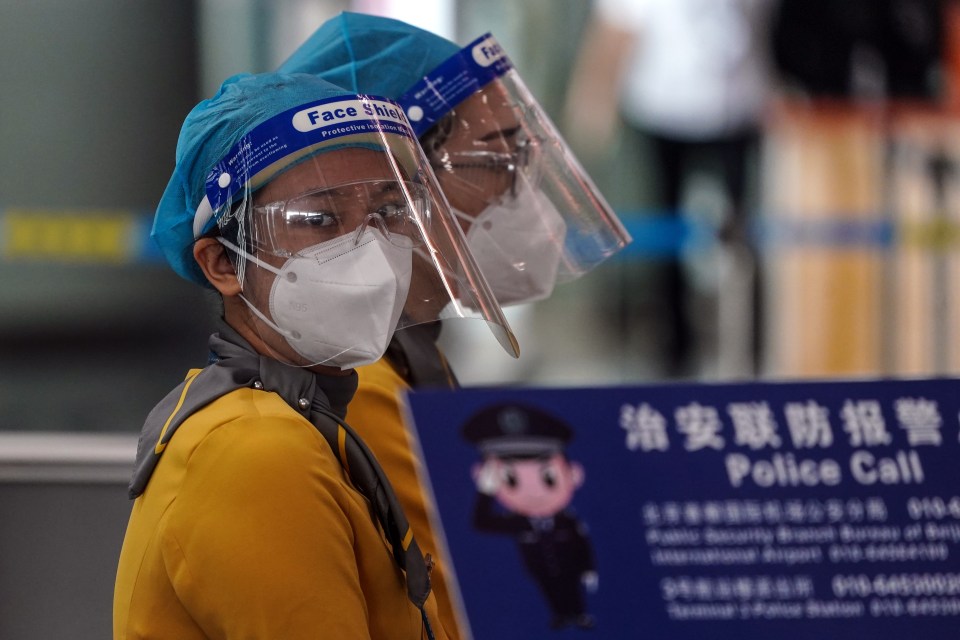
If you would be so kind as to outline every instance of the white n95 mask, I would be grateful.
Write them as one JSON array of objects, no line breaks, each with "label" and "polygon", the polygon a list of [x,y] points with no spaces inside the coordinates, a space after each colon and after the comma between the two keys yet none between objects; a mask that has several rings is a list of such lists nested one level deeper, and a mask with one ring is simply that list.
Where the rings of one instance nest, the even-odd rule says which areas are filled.
[{"label": "white n95 mask", "polygon": [[523,303],[544,299],[551,294],[556,283],[559,266],[565,243],[566,225],[563,218],[548,197],[523,182],[517,195],[490,206],[475,217],[455,210],[455,215],[470,223],[466,236],[468,245],[498,302],[502,305]]},{"label": "white n95 mask", "polygon": [[[409,238],[392,234],[389,240],[378,229],[367,227],[356,243],[356,234],[352,233],[303,249],[285,262],[279,270],[248,254],[247,258],[276,274],[269,297],[269,318],[244,297],[244,301],[259,318],[284,337],[288,344],[309,363],[349,369],[375,362],[382,357],[394,333],[408,294],[412,272],[412,243]],[[242,251],[225,242],[233,251]]]}]

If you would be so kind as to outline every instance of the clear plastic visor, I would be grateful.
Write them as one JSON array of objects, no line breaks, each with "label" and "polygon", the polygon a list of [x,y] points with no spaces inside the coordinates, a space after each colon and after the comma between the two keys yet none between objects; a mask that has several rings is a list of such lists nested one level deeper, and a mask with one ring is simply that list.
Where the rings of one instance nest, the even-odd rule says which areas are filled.
[{"label": "clear plastic visor", "polygon": [[458,319],[483,319],[506,351],[515,357],[519,354],[517,342],[501,309],[466,246],[465,238],[443,197],[418,144],[411,138],[383,132],[372,142],[369,133],[355,139],[341,138],[335,146],[278,162],[248,180],[228,211],[217,216],[220,235],[238,274],[245,303],[252,313],[262,339],[280,360],[301,366],[322,365],[347,369],[378,360],[394,332],[421,323]]},{"label": "clear plastic visor", "polygon": [[[557,283],[575,279],[615,254],[630,242],[628,233],[515,70],[511,69],[465,99],[420,138],[446,197],[457,214],[469,238],[474,222],[487,227],[483,245],[498,247],[498,262],[509,264],[519,279],[527,278],[532,261],[556,260],[553,278]],[[497,284],[491,281],[501,303],[526,302],[520,291],[513,292],[514,300],[499,294]],[[529,297],[545,297],[544,285]],[[502,215],[491,213],[495,208],[510,212]],[[499,223],[504,228],[498,233],[492,228]],[[489,266],[478,256],[485,273]],[[525,242],[514,241],[519,235]]]}]

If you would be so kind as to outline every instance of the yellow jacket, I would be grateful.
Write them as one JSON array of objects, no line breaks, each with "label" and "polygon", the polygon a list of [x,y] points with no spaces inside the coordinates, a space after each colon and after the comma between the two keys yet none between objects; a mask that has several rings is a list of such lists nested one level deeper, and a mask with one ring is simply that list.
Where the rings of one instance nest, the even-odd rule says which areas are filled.
[{"label": "yellow jacket", "polygon": [[446,555],[438,545],[439,541],[431,523],[431,517],[435,517],[435,507],[421,489],[418,476],[422,472],[421,465],[412,445],[412,437],[405,425],[400,402],[400,393],[411,388],[388,362],[385,357],[374,364],[357,368],[359,383],[356,393],[348,408],[345,421],[353,428],[372,451],[390,480],[392,485],[422,552],[432,556],[434,564],[431,574],[432,599],[436,600],[439,616],[439,625],[432,616],[431,622],[438,638],[443,634],[452,639],[460,638],[463,634],[459,630],[457,611],[459,611],[453,600],[454,594],[447,582],[453,578],[447,566]]},{"label": "yellow jacket", "polygon": [[[189,417],[169,442],[143,494],[134,503],[120,557],[114,603],[114,640],[149,638],[188,640],[209,638],[291,640],[302,638],[393,640],[422,638],[421,612],[407,599],[404,580],[364,498],[352,488],[337,458],[315,427],[272,393],[244,388],[226,394]],[[440,624],[435,597],[431,595],[425,607],[437,639],[448,638]]]}]

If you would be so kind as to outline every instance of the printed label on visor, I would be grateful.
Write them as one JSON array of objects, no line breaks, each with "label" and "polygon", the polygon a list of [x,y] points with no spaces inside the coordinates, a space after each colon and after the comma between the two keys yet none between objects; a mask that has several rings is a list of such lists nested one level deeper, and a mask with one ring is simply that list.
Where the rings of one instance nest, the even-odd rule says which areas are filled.
[{"label": "printed label on visor", "polygon": [[209,172],[205,184],[205,191],[213,211],[227,204],[250,178],[278,160],[312,146],[346,136],[371,133],[387,133],[410,138],[415,137],[398,103],[378,97],[361,95],[350,99],[334,98],[293,108],[263,122],[238,142]]},{"label": "printed label on visor", "polygon": [[512,69],[513,65],[498,42],[491,34],[487,33],[472,42],[455,55],[443,62],[397,100],[402,107],[418,137],[433,126],[437,121],[462,101],[494,80],[502,76]]}]

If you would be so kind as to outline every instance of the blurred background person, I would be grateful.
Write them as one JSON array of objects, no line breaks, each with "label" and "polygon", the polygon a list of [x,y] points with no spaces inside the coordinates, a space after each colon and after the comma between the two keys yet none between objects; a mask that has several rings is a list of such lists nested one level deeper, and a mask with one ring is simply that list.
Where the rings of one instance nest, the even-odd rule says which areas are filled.
[{"label": "blurred background person", "polygon": [[[669,377],[697,375],[700,371],[698,335],[710,330],[691,306],[694,292],[680,252],[684,226],[681,219],[692,174],[705,170],[719,178],[721,188],[707,207],[726,252],[732,286],[720,290],[720,348],[735,350],[724,361],[726,375],[751,375],[758,371],[762,355],[761,289],[756,250],[750,239],[747,218],[754,204],[749,197],[748,179],[757,159],[764,113],[772,90],[768,33],[775,0],[597,0],[567,93],[566,120],[568,134],[576,146],[593,158],[610,150],[618,114],[627,128],[635,153],[647,153],[656,210],[680,223],[668,226],[677,241],[671,254],[646,283],[633,271],[625,269],[619,291],[611,296],[613,319],[622,342],[630,343],[632,334],[651,324],[653,334],[662,337],[661,373]],[[724,296],[734,296],[726,308],[733,316],[724,314]]]}]

